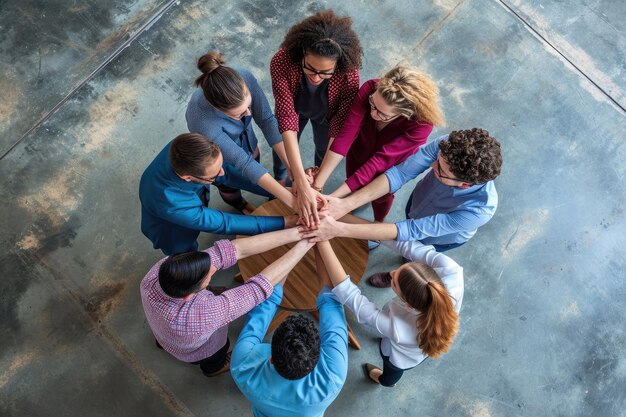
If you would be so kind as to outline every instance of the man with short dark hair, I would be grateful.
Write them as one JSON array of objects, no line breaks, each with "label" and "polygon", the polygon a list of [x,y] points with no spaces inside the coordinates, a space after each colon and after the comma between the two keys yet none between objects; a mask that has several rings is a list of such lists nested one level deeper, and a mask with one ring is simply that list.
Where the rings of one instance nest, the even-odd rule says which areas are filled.
[{"label": "man with short dark hair", "polygon": [[201,252],[191,252],[174,255],[163,259],[154,265],[142,281],[140,287],[143,307],[149,325],[159,346],[181,361],[199,365],[206,376],[213,377],[229,370],[230,360],[228,333],[228,324],[246,313],[273,293],[275,285],[286,276],[313,245],[305,241],[300,241],[287,253],[242,285],[225,291],[217,296],[207,289],[215,271],[233,266],[240,259],[298,240],[299,236],[296,228],[244,238],[217,241],[215,245]]},{"label": "man with short dark hair", "polygon": [[[319,229],[303,233],[304,237],[321,241],[341,236],[373,240],[418,241],[427,245],[433,245],[438,252],[443,252],[464,244],[475,234],[478,228],[488,222],[497,210],[498,198],[493,180],[500,174],[502,159],[499,142],[484,129],[475,128],[470,130],[453,131],[448,135],[440,137],[422,147],[413,155],[400,164],[388,170],[366,186],[342,199],[329,197],[329,217],[322,221]],[[352,210],[389,192],[393,193],[428,169],[432,168],[416,185],[405,209],[407,219],[394,224],[384,223],[372,223],[352,215],[344,216]],[[380,273],[372,276],[367,282],[377,287],[389,287],[391,279],[388,273]],[[342,219],[337,222],[332,219]]]},{"label": "man with short dark hair", "polygon": [[196,239],[201,231],[218,234],[233,235],[237,234],[252,235],[268,232],[294,226],[298,216],[281,217],[269,216],[246,216],[227,213],[208,207],[209,187],[217,177],[224,174],[222,167],[222,156],[218,147],[204,136],[194,133],[180,134],[162,150],[144,172],[140,180],[139,192],[142,208],[141,229],[144,235],[151,240],[155,249],[161,249],[166,255],[197,250],[198,246]]},{"label": "man with short dark hair", "polygon": [[[236,343],[232,356],[231,374],[238,387],[250,402],[255,416],[293,416],[304,417],[321,416],[338,395],[346,379],[348,362],[347,341],[347,330],[343,307],[334,297],[331,291],[332,286],[323,267],[318,262],[318,272],[323,286],[316,301],[319,314],[319,333],[313,320],[302,315],[290,316],[277,328],[272,337],[271,345],[262,341],[282,299],[282,285],[277,285],[272,295],[264,302],[251,311]],[[325,263],[338,261],[332,252],[333,260],[324,259]]]}]

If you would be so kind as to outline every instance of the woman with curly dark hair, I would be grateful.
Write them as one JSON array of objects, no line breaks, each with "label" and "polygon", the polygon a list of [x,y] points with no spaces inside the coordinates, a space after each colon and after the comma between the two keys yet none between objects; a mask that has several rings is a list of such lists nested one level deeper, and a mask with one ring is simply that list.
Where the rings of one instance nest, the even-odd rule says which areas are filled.
[{"label": "woman with curly dark hair", "polygon": [[274,174],[279,181],[285,179],[288,170],[293,182],[293,190],[297,196],[297,210],[306,226],[319,223],[318,204],[324,204],[320,192],[312,188],[304,169],[298,145],[299,138],[306,124],[311,120],[315,146],[315,165],[321,164],[329,144],[339,132],[345,120],[349,107],[359,88],[362,50],[358,37],[351,27],[351,17],[337,17],[332,10],[326,10],[309,17],[291,27],[284,39],[279,50],[271,60],[270,68],[275,104],[275,113],[284,142],[289,164],[287,168],[281,168],[279,158],[274,154]]}]

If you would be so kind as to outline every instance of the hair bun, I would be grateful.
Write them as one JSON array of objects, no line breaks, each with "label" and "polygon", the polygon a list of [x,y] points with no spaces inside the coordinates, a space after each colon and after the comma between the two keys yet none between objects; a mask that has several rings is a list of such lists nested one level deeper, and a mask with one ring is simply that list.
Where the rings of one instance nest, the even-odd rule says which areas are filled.
[{"label": "hair bun", "polygon": [[197,62],[197,68],[205,75],[210,74],[210,73],[226,63],[226,62],[220,53],[216,51],[209,51],[204,55],[199,58]]}]

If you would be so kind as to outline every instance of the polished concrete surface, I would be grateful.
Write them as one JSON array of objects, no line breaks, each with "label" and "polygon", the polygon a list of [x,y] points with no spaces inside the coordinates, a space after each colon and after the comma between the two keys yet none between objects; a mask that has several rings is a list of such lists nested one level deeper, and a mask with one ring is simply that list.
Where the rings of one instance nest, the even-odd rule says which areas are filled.
[{"label": "polished concrete surface", "polygon": [[[394,389],[379,388],[363,378],[360,365],[366,361],[380,362],[374,335],[347,315],[364,349],[350,352],[349,376],[342,393],[326,413],[330,416],[626,416],[625,200],[626,6],[622,0],[523,1],[519,0],[438,0],[413,4],[392,0],[370,4],[352,0],[340,2],[166,1],[149,0],[60,2],[27,0],[0,3],[0,136],[1,260],[0,416],[190,415],[250,415],[249,406],[228,375],[208,380],[196,368],[177,361],[155,347],[140,304],[138,284],[160,255],[140,233],[137,191],[140,173],[165,143],[186,129],[184,113],[196,73],[194,59],[209,49],[220,49],[231,63],[251,69],[271,99],[268,63],[289,26],[312,12],[328,7],[352,16],[365,50],[362,81],[377,76],[400,61],[417,66],[437,80],[448,124],[431,135],[477,126],[488,129],[503,145],[505,164],[497,185],[501,204],[494,218],[466,245],[448,253],[465,268],[466,288],[460,331],[450,353],[408,372]],[[400,257],[383,248],[371,252],[368,274],[398,266]],[[401,189],[389,220],[400,220],[412,183]],[[362,285],[364,293],[382,305],[392,293]],[[231,285],[234,270],[219,273],[216,282]],[[311,140],[303,139],[303,154],[311,159]],[[340,166],[329,185],[338,185],[344,176]],[[210,205],[227,210],[216,192]],[[262,162],[269,168],[271,159],[264,142]],[[242,319],[229,328],[234,342]],[[200,242],[206,246],[218,237],[204,234]],[[257,205],[264,199],[249,196]]]}]

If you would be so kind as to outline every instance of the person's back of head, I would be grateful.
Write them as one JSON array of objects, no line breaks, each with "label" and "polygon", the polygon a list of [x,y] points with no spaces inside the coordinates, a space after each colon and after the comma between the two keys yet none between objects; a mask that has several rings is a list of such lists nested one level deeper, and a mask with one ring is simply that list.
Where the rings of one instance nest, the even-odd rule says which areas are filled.
[{"label": "person's back of head", "polygon": [[435,358],[448,351],[458,330],[458,317],[448,291],[438,275],[430,266],[417,262],[411,262],[404,265],[398,272],[398,286],[405,302],[419,312],[416,325],[419,332],[417,342],[422,351],[430,357]]},{"label": "person's back of head", "polygon": [[469,183],[480,184],[493,180],[500,174],[501,168],[503,161],[501,153],[500,144],[496,139],[490,136],[488,131],[478,128],[474,128],[469,130],[464,130],[454,131],[450,133],[448,139],[444,140],[439,143],[439,148],[443,157],[448,164],[452,173],[458,178]]},{"label": "person's back of head", "polygon": [[175,298],[182,298],[199,291],[203,288],[203,283],[209,272],[211,267],[211,263],[209,255],[205,252],[194,251],[176,254],[169,256],[161,265],[159,269],[159,283],[163,291],[168,295]]},{"label": "person's back of head", "polygon": [[337,61],[336,71],[345,72],[362,68],[362,50],[358,36],[352,28],[352,19],[346,15],[341,17],[334,14],[333,10],[324,10],[306,18],[290,28],[283,41],[281,47],[287,50],[293,62],[300,62],[303,58],[305,52]]},{"label": "person's back of head", "polygon": [[203,90],[204,96],[212,106],[221,111],[228,110],[240,106],[244,101],[249,93],[247,85],[241,75],[234,69],[225,65],[226,61],[220,53],[215,51],[209,51],[198,59],[197,66],[202,73],[195,81],[195,85],[199,87]]},{"label": "person's back of head", "polygon": [[172,142],[169,153],[169,158],[172,168],[178,176],[189,175],[197,177],[203,177],[207,168],[216,161],[220,153],[219,147],[214,143],[204,136],[196,133],[186,133],[176,137]]},{"label": "person's back of head", "polygon": [[387,104],[396,108],[398,113],[404,117],[437,126],[442,126],[445,122],[443,113],[438,104],[439,96],[438,88],[432,80],[426,75],[412,68],[397,66],[385,74],[378,82],[377,91]]},{"label": "person's back of head", "polygon": [[315,367],[319,359],[320,349],[320,337],[318,328],[313,320],[302,315],[292,315],[285,320],[275,331],[271,343],[271,358],[274,366],[279,375],[289,380],[294,380],[302,378],[310,373]]}]

